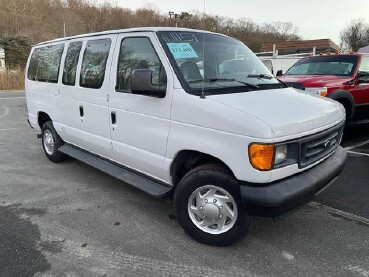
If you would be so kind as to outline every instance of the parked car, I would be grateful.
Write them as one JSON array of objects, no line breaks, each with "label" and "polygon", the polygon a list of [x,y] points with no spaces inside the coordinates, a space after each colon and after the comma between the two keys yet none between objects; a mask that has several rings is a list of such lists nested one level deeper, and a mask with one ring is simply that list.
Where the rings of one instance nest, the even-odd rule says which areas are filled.
[{"label": "parked car", "polygon": [[[219,246],[233,244],[248,233],[256,216],[274,217],[292,210],[307,202],[334,182],[344,166],[347,154],[339,145],[342,135],[345,112],[342,106],[334,101],[300,93],[274,78],[262,63],[242,42],[223,35],[190,29],[166,28],[139,28],[82,35],[45,42],[33,46],[27,66],[25,86],[30,126],[41,131],[42,145],[46,156],[53,162],[61,162],[69,155],[156,197],[172,197],[178,222],[191,237],[202,243]],[[43,70],[38,70],[41,63]]]},{"label": "parked car", "polygon": [[307,92],[330,98],[339,102],[345,107],[347,124],[357,124],[369,122],[369,54],[337,54],[333,55],[324,55],[308,57],[299,61],[287,71],[284,75],[278,78],[286,83],[290,82],[302,84]]}]

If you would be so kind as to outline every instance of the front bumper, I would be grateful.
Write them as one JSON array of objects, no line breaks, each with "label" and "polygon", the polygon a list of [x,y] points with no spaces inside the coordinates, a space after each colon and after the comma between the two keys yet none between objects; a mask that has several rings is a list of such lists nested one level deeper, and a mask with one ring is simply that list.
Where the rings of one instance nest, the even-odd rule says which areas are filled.
[{"label": "front bumper", "polygon": [[312,168],[301,173],[263,187],[247,184],[241,184],[240,188],[241,192],[241,196],[244,203],[249,214],[267,217],[274,217],[285,213],[295,209],[308,202],[331,185],[336,180],[343,169],[345,164],[347,155],[345,150],[339,146],[330,157]]}]

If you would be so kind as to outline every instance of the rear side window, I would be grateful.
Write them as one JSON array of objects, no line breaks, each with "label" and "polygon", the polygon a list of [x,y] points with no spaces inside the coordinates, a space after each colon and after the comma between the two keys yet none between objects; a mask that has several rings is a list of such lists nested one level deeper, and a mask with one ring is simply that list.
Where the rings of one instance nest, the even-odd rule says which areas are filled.
[{"label": "rear side window", "polygon": [[104,80],[106,65],[109,54],[110,47],[111,43],[111,39],[102,39],[98,40],[91,40],[87,42],[83,57],[80,78],[80,86],[90,88],[94,88],[96,89],[101,88]]},{"label": "rear side window", "polygon": [[65,59],[62,83],[66,85],[70,85],[74,86],[75,85],[76,75],[77,65],[79,56],[82,46],[82,42],[73,42],[69,44],[66,57]]},{"label": "rear side window", "polygon": [[119,56],[117,77],[117,81],[116,90],[120,92],[131,92],[131,76],[134,70],[139,69],[150,69],[152,72],[152,84],[160,84],[159,78],[161,66],[159,59],[149,39],[144,37],[137,37],[135,38],[127,38],[122,41]]},{"label": "rear side window", "polygon": [[64,44],[59,44],[38,48],[34,50],[30,60],[28,71],[28,79],[30,80],[43,82],[58,83],[58,78],[59,72],[62,53],[64,48]]}]

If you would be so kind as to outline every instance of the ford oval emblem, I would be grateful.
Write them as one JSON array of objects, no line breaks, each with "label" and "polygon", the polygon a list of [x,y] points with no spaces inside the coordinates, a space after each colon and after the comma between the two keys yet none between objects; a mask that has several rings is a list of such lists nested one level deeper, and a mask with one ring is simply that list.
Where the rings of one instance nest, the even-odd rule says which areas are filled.
[{"label": "ford oval emblem", "polygon": [[333,142],[331,141],[327,141],[324,145],[325,148],[328,148],[332,146]]}]

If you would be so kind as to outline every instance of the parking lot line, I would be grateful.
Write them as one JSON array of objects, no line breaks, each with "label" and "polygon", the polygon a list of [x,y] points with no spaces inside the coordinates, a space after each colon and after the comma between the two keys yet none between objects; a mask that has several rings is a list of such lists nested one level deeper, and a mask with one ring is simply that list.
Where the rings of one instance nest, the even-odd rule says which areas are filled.
[{"label": "parking lot line", "polygon": [[362,142],[349,146],[345,147],[344,149],[348,151],[354,149],[354,148],[362,146],[368,143],[369,143],[369,140],[367,140]]},{"label": "parking lot line", "polygon": [[2,108],[4,109],[4,113],[0,115],[0,119],[7,116],[9,113],[9,108],[8,107],[3,105]]},{"label": "parking lot line", "polygon": [[353,273],[355,273],[359,275],[357,276],[369,277],[369,270],[364,268],[360,266],[348,265],[350,266],[345,267],[345,269],[352,272]]},{"label": "parking lot line", "polygon": [[369,219],[364,217],[359,216],[340,210],[327,206],[324,205],[317,202],[312,202],[307,205],[324,210],[332,214],[335,214],[346,219],[358,222],[366,225],[369,226]]},{"label": "parking lot line", "polygon": [[0,131],[6,131],[19,130],[24,129],[22,128],[8,128],[6,129],[0,129]]},{"label": "parking lot line", "polygon": [[358,155],[367,156],[369,157],[369,154],[368,153],[364,153],[352,151],[347,151],[347,153]]}]

